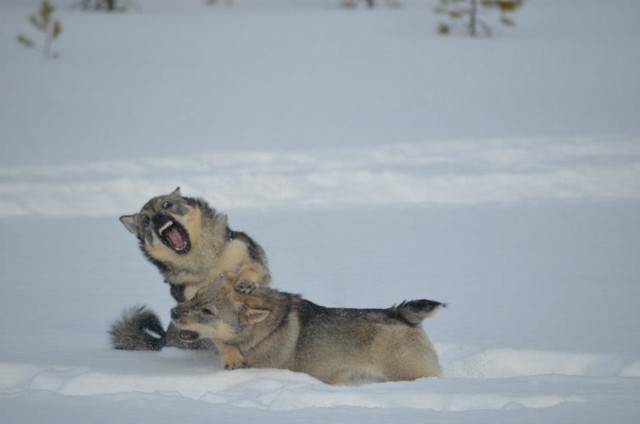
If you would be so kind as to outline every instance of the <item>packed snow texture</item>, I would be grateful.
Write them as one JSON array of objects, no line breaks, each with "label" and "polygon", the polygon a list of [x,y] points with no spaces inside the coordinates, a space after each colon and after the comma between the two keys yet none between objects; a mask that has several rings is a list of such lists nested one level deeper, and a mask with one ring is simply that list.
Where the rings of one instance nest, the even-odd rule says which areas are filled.
[{"label": "packed snow texture", "polygon": [[[637,1],[529,0],[515,16],[517,27],[498,29],[491,39],[435,36],[434,1],[404,0],[402,8],[340,9],[337,0],[235,0],[232,7],[205,5],[203,0],[136,0],[142,8],[119,14],[87,13],[57,1],[64,33],[55,43],[61,58],[48,61],[14,41],[17,34],[31,31],[26,17],[37,9],[38,1],[3,0],[0,4],[0,264],[0,421],[26,423],[233,422],[258,418],[263,422],[375,422],[635,423],[640,415],[640,284],[640,52]],[[449,302],[449,307],[423,325],[440,355],[443,377],[351,387],[329,387],[309,376],[281,370],[221,370],[211,353],[166,349],[161,352],[123,352],[110,349],[106,330],[124,307],[146,303],[167,322],[172,300],[156,269],[143,258],[134,239],[116,218],[137,211],[149,197],[180,187],[187,195],[203,197],[228,215],[231,227],[251,234],[267,251],[276,287],[328,306],[387,307],[406,299],[425,298]]]}]

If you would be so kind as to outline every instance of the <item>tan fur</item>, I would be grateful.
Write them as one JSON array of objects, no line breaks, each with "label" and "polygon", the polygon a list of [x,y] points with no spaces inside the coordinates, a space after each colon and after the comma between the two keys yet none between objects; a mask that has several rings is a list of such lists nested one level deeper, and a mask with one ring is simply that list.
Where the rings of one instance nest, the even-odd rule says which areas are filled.
[{"label": "tan fur", "polygon": [[224,342],[215,341],[218,348],[223,366],[226,369],[235,369],[240,368],[245,366],[245,360],[243,355],[237,347],[233,345],[224,343]]},{"label": "tan fur", "polygon": [[187,207],[189,210],[182,220],[182,224],[184,225],[191,237],[192,245],[195,250],[199,250],[202,245],[202,237],[203,233],[202,222],[202,214],[199,208]]},{"label": "tan fur", "polygon": [[[307,373],[329,384],[361,384],[366,382],[411,380],[439,375],[440,369],[437,354],[421,326],[411,324],[403,315],[406,304],[388,309],[369,309],[365,310],[321,307],[294,295],[266,288],[243,286],[234,279],[227,279],[224,285],[216,284],[202,287],[194,299],[179,305],[171,312],[177,327],[198,332],[204,337],[235,346],[242,355],[246,366],[258,368],[282,368]],[[407,311],[413,318],[417,312],[424,318],[434,311]],[[427,300],[438,309],[445,305]]]},{"label": "tan fur", "polygon": [[245,244],[240,240],[234,240],[225,245],[218,255],[215,265],[209,270],[208,277],[209,282],[217,279],[220,275],[231,272],[238,274],[244,270],[252,262],[249,257],[246,244]]},{"label": "tan fur", "polygon": [[193,285],[186,285],[184,289],[184,295],[185,299],[192,299],[200,288],[200,287],[201,286],[192,284]]}]

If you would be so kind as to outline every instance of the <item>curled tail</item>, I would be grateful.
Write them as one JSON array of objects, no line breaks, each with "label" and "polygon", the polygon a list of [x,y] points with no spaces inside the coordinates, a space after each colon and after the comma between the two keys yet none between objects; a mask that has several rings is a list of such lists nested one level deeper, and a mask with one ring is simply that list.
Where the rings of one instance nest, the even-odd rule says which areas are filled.
[{"label": "curled tail", "polygon": [[161,350],[166,343],[166,333],[162,326],[161,321],[155,313],[149,310],[144,306],[134,306],[124,310],[120,319],[113,323],[109,332],[113,348],[123,350]]},{"label": "curled tail", "polygon": [[419,324],[426,318],[434,316],[443,308],[448,304],[425,299],[420,300],[405,301],[391,308],[391,312],[399,318],[414,326]]}]

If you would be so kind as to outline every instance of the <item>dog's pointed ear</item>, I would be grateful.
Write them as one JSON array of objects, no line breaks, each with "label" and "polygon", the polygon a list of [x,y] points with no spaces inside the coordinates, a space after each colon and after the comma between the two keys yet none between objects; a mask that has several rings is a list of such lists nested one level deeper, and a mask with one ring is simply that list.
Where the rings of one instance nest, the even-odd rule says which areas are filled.
[{"label": "dog's pointed ear", "polygon": [[268,317],[271,311],[266,309],[252,308],[247,308],[243,314],[242,324],[247,325],[253,325],[263,321]]},{"label": "dog's pointed ear", "polygon": [[171,195],[175,195],[181,197],[182,197],[181,191],[179,185],[171,194]]},{"label": "dog's pointed ear", "polygon": [[139,229],[137,221],[137,215],[139,214],[134,214],[132,215],[125,215],[120,217],[119,219],[128,231],[133,234],[137,236],[138,234],[138,229]]}]

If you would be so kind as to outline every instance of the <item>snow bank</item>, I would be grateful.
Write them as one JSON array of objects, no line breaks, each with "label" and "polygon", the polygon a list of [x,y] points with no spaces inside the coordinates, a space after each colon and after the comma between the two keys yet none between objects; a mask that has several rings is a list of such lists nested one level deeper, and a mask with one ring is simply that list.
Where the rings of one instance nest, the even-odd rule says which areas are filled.
[{"label": "snow bank", "polygon": [[478,351],[468,347],[452,346],[441,346],[440,350],[446,359],[445,376],[455,378],[507,378],[546,375],[578,376],[587,377],[639,377],[638,372],[640,361],[635,358],[622,357],[609,355],[544,351],[505,349],[489,349]]},{"label": "snow bank", "polygon": [[[553,376],[550,381],[557,381],[561,376],[613,378],[620,377],[639,377],[640,361],[607,355],[581,354],[558,352],[523,351],[512,349],[488,350],[471,355],[460,353],[468,347],[437,344],[436,348],[444,359],[446,373],[442,378],[424,379],[414,382],[374,384],[356,388],[327,386],[307,375],[280,370],[246,370],[224,371],[196,367],[185,373],[176,373],[167,368],[158,375],[135,372],[123,372],[65,366],[35,366],[30,364],[0,363],[0,372],[3,376],[0,391],[5,394],[27,391],[50,392],[58,395],[83,397],[140,393],[170,398],[183,398],[231,407],[252,408],[280,411],[298,410],[310,408],[358,407],[363,408],[403,408],[442,411],[495,410],[507,408],[549,408],[568,402],[587,402],[588,396],[556,393],[549,388],[544,376]],[[487,382],[496,379],[523,379],[538,380],[537,390],[513,391],[514,384],[488,386]],[[157,356],[189,361],[189,355],[169,349],[162,353],[136,354],[146,362],[157,360]],[[456,390],[458,386],[467,386],[461,391]],[[482,379],[482,384],[472,383]]]},{"label": "snow bank", "polygon": [[69,367],[54,366],[37,368],[30,365],[10,364],[0,364],[0,369],[6,378],[0,389],[4,394],[25,391],[44,391],[66,396],[90,396],[141,393],[153,394],[165,397],[179,397],[232,407],[244,407],[275,410],[294,410],[310,408],[330,408],[341,407],[426,409],[440,411],[460,411],[474,409],[499,409],[516,404],[526,408],[548,408],[566,402],[579,402],[584,401],[580,396],[547,394],[543,391],[533,394],[515,394],[507,392],[477,393],[472,390],[461,393],[444,393],[441,379],[425,379],[411,383],[374,384],[361,388],[327,386],[306,375],[277,370],[237,370],[232,372],[211,370],[200,375],[184,375],[146,376],[86,370]]},{"label": "snow bank", "polygon": [[144,200],[180,185],[184,192],[212,199],[216,207],[223,209],[299,209],[313,207],[408,205],[470,205],[515,202],[538,199],[640,199],[640,144],[637,138],[610,137],[594,139],[575,138],[446,141],[382,145],[366,149],[349,147],[292,150],[281,153],[257,150],[236,150],[159,158],[104,161],[64,165],[0,166],[0,175],[6,182],[0,186],[0,217],[31,215],[59,217],[112,216],[139,209]]}]

